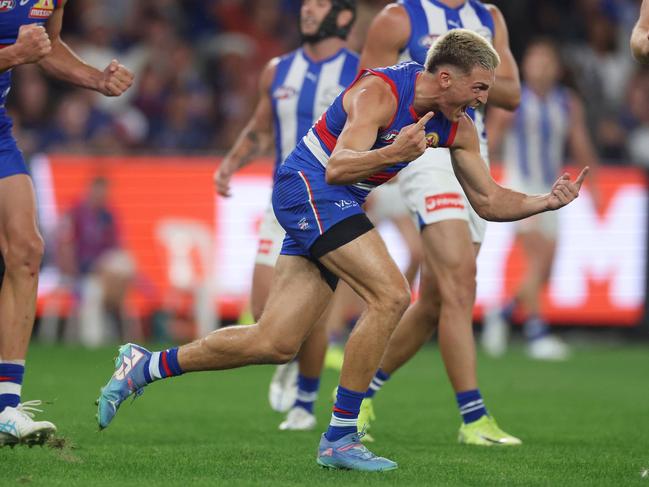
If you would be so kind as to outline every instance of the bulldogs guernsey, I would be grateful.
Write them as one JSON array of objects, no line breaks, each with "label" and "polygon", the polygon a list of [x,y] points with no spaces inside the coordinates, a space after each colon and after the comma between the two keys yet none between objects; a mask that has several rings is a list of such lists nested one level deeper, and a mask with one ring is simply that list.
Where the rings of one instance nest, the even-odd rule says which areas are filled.
[{"label": "bulldogs guernsey", "polygon": [[284,161],[317,119],[329,106],[338,94],[354,80],[357,74],[359,58],[357,54],[347,49],[342,49],[333,56],[317,62],[312,61],[300,48],[280,58],[275,70],[275,74],[270,91],[273,108],[276,160],[276,169]]},{"label": "bulldogs guernsey", "polygon": [[[35,24],[43,24],[60,4],[61,0],[0,0],[0,46],[4,47],[15,43],[17,38],[19,29],[22,25]],[[21,152],[17,148],[11,132],[12,123],[6,112],[5,105],[11,85],[11,69],[0,74],[0,178],[20,173],[27,173]]]},{"label": "bulldogs guernsey", "polygon": [[[328,161],[347,119],[343,106],[343,97],[347,90],[339,95],[279,168],[273,193],[273,206],[278,220],[288,233],[281,253],[292,255],[306,255],[316,239],[335,224],[349,217],[363,212],[361,206],[372,189],[388,181],[406,166],[407,162],[400,162],[360,182],[349,185],[328,185],[325,180],[325,172]],[[377,135],[376,141],[371,149],[377,149],[391,144],[402,128],[416,122],[419,118],[412,107],[415,91],[415,81],[424,66],[410,62],[391,67],[362,71],[357,79],[367,76],[379,76],[390,86],[398,102],[396,111],[388,127],[382,128]],[[452,144],[458,123],[452,123],[438,112],[425,126],[430,147],[447,147]]]},{"label": "bulldogs guernsey", "polygon": [[[468,0],[461,6],[457,8],[452,8],[441,3],[436,0],[400,0],[399,4],[403,6],[409,16],[411,28],[411,34],[408,43],[401,54],[401,61],[411,60],[424,65],[427,52],[435,39],[453,29],[464,28],[471,30],[482,36],[491,43],[493,43],[495,29],[492,15],[481,1],[473,0]],[[481,144],[481,153],[487,162],[488,153],[483,110],[467,110],[467,112],[474,120]]]}]

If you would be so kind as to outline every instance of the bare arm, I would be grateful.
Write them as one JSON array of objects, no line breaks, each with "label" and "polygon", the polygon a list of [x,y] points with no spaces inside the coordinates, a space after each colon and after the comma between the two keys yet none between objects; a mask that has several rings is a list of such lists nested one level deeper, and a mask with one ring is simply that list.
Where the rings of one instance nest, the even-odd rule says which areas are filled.
[{"label": "bare arm", "polygon": [[5,72],[19,65],[33,63],[37,62],[51,52],[51,43],[46,31],[42,26],[36,24],[20,25],[17,38],[15,43],[0,50],[0,73]]},{"label": "bare arm", "polygon": [[235,172],[248,163],[252,157],[267,149],[270,145],[272,133],[272,104],[270,91],[278,59],[273,59],[266,66],[262,72],[259,83],[259,99],[255,111],[239,136],[231,149],[226,155],[214,176],[217,193],[225,197],[231,196],[230,187],[230,181]]},{"label": "bare arm", "polygon": [[512,111],[516,109],[520,103],[521,91],[518,67],[509,46],[509,39],[508,30],[503,16],[499,9],[493,5],[487,5],[494,21],[494,25],[495,31],[493,43],[495,49],[499,55],[501,61],[495,72],[496,80],[489,94],[489,103],[501,108]]},{"label": "bare arm", "polygon": [[559,178],[553,187],[551,192],[545,195],[528,195],[505,188],[497,184],[492,178],[486,165],[480,156],[478,139],[472,122],[468,117],[464,117],[460,123],[451,154],[455,173],[467,196],[472,206],[481,217],[490,221],[512,221],[519,220],[544,211],[558,209],[566,205],[576,198],[588,168],[584,168],[575,182],[571,182],[569,176],[565,174]]},{"label": "bare arm", "polygon": [[420,156],[426,150],[425,125],[434,113],[429,112],[416,123],[403,128],[392,144],[378,149],[370,150],[376,141],[378,130],[389,124],[397,107],[397,101],[386,82],[376,77],[371,76],[359,81],[345,96],[343,104],[348,117],[327,165],[326,172],[326,180],[328,184],[346,185],[358,182],[398,162],[409,162]]},{"label": "bare arm", "polygon": [[119,96],[131,86],[133,79],[133,74],[115,60],[103,71],[98,70],[82,61],[60,37],[63,18],[64,2],[63,1],[47,21],[46,30],[51,42],[51,52],[40,60],[38,64],[48,75],[65,82],[81,87],[94,90],[108,96]]},{"label": "bare arm", "polygon": [[641,7],[639,18],[632,32],[630,40],[630,44],[633,55],[638,62],[645,64],[649,64],[649,0],[643,0]]},{"label": "bare arm", "polygon": [[393,3],[388,5],[375,17],[370,26],[360,59],[360,68],[371,68],[389,66],[397,63],[401,49],[405,46],[410,36],[410,20],[406,11],[402,6]]}]

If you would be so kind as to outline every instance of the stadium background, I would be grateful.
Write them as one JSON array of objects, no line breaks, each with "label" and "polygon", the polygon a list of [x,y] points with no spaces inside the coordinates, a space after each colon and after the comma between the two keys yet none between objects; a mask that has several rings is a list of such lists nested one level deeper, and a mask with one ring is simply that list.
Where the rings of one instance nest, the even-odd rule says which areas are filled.
[{"label": "stadium background", "polygon": [[[118,223],[121,248],[134,259],[134,277],[127,302],[146,339],[185,341],[220,320],[234,322],[245,307],[256,244],[255,232],[268,198],[272,159],[262,158],[236,176],[231,200],[216,197],[211,174],[240,131],[255,105],[258,75],[267,59],[297,47],[297,0],[73,0],[65,8],[63,38],[89,63],[100,66],[116,57],[136,73],[136,84],[123,98],[110,99],[48,81],[33,65],[17,68],[9,104],[18,143],[30,161],[38,194],[41,225],[47,248],[39,295],[37,338],[31,349],[26,393],[57,401],[47,408],[63,437],[59,451],[2,450],[3,481],[42,485],[134,484],[146,481],[174,485],[250,484],[287,485],[369,482],[366,477],[323,476],[312,463],[315,433],[288,444],[275,431],[280,418],[264,406],[270,368],[189,377],[151,389],[136,408],[125,407],[118,424],[97,438],[90,405],[106,376],[114,347],[88,350],[77,346],[79,337],[62,326],[78,313],[78,276],[66,276],[60,268],[62,218],[86,195],[91,181],[100,176],[108,181],[110,207]],[[404,464],[397,477],[371,478],[376,483],[467,485],[619,485],[646,481],[649,458],[646,453],[647,354],[646,295],[649,141],[649,71],[632,62],[627,42],[641,2],[633,0],[495,0],[507,20],[512,50],[519,61],[527,41],[541,34],[559,41],[566,64],[566,80],[584,98],[590,130],[603,165],[599,179],[605,205],[594,209],[587,190],[575,205],[561,212],[560,244],[555,274],[546,294],[544,312],[554,325],[566,325],[576,356],[565,364],[536,365],[515,346],[502,361],[480,356],[480,376],[499,416],[529,444],[517,452],[468,451],[453,443],[459,421],[435,346],[427,348],[402,372],[377,409],[383,416],[373,431],[385,440],[376,447]],[[478,325],[483,305],[502,302],[526,266],[507,224],[491,224],[479,265]],[[386,1],[359,1],[359,17],[350,42],[359,51],[369,21]],[[337,376],[328,370],[317,410],[319,425],[325,425],[331,410],[326,395]],[[398,236],[388,224],[381,229],[398,262],[404,259]],[[206,325],[194,316],[194,310],[210,319]]]},{"label": "stadium background", "polygon": [[[65,10],[64,39],[90,63],[103,66],[116,57],[136,73],[136,84],[126,95],[115,100],[47,81],[33,65],[17,68],[10,103],[18,143],[32,162],[47,250],[40,290],[39,312],[67,316],[76,311],[74,277],[60,272],[60,218],[83,198],[93,177],[108,177],[110,207],[121,230],[119,244],[135,259],[135,278],[128,297],[133,313],[142,319],[145,334],[151,334],[151,319],[160,309],[183,315],[199,292],[214,298],[214,319],[235,320],[245,308],[256,245],[256,228],[266,203],[272,159],[265,157],[235,178],[233,199],[217,199],[211,187],[211,173],[240,132],[255,104],[258,74],[267,60],[300,44],[296,29],[297,1],[120,1],[108,3],[87,0],[71,2]],[[607,166],[598,181],[605,202],[596,210],[587,195],[561,214],[560,243],[554,274],[545,297],[545,316],[556,324],[632,326],[642,323],[645,305],[646,255],[646,185],[644,169],[649,163],[649,73],[636,65],[628,54],[628,37],[640,3],[631,0],[497,2],[507,19],[512,50],[519,59],[527,41],[542,34],[559,41],[566,64],[565,81],[584,98],[589,126],[602,162]],[[491,225],[480,259],[477,320],[483,306],[503,302],[520,278],[525,264],[512,237],[511,225]],[[369,22],[386,1],[360,1],[358,20],[349,42],[359,51]],[[397,232],[385,223],[381,229],[398,264],[406,258]],[[494,174],[500,173],[496,160]]]}]

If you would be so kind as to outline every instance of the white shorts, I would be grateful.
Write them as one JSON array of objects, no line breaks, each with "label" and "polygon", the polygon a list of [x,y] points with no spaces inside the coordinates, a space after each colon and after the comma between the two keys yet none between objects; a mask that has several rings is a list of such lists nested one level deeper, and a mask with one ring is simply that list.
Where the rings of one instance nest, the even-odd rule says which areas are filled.
[{"label": "white shorts", "polygon": [[[541,233],[549,239],[556,240],[558,228],[558,213],[555,211],[547,211],[519,221],[515,222],[517,232],[522,233],[536,231]],[[524,182],[519,179],[505,176],[505,186],[512,189],[531,195],[545,194],[551,191],[552,187],[544,183],[540,183]]]},{"label": "white shorts", "polygon": [[464,192],[453,171],[449,150],[444,148],[429,149],[419,158],[412,162],[399,173],[399,184],[404,200],[410,211],[416,215],[420,227],[442,221],[457,219],[467,221],[471,234],[473,243],[479,243],[483,241],[486,230],[486,221],[479,216],[471,206]]},{"label": "white shorts", "polygon": [[368,198],[366,205],[366,210],[369,218],[376,224],[381,221],[388,220],[404,216],[410,216],[410,212],[403,199],[398,182],[398,175],[396,181],[384,184],[373,190]]},{"label": "white shorts", "polygon": [[278,221],[273,210],[272,203],[269,202],[259,228],[259,245],[255,260],[255,264],[265,265],[274,267],[279,256],[285,235],[285,231]]}]

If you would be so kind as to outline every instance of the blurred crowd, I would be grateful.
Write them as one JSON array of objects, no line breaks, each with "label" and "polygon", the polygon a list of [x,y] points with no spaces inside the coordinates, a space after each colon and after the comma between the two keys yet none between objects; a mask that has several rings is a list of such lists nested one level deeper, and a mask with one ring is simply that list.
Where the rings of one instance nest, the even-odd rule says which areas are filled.
[{"label": "blurred crowd", "polygon": [[[258,74],[267,60],[300,45],[296,22],[300,0],[112,0],[77,0],[66,5],[62,38],[92,65],[104,67],[115,57],[136,73],[136,85],[125,96],[111,100],[89,91],[71,89],[45,79],[35,65],[16,68],[10,105],[19,144],[28,155],[43,151],[65,153],[160,153],[207,154],[221,153],[230,147],[255,106]],[[512,49],[518,60],[529,40],[543,34],[560,43],[565,63],[565,81],[577,90],[585,102],[590,129],[600,154],[607,162],[649,164],[649,71],[640,69],[629,56],[628,39],[639,8],[640,0],[495,0],[507,19]],[[360,51],[367,25],[387,0],[359,0],[358,22],[350,40],[352,48]]]}]

